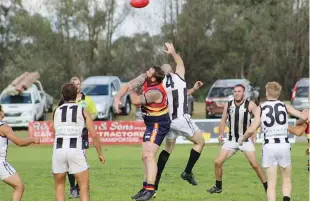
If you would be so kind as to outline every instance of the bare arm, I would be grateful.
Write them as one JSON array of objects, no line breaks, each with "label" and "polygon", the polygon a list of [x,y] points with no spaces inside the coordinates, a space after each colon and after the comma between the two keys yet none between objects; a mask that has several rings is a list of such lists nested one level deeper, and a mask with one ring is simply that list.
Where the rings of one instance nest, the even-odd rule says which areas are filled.
[{"label": "bare arm", "polygon": [[146,78],[146,74],[142,74],[136,78],[128,82],[128,83],[121,87],[120,91],[117,94],[114,98],[114,107],[116,111],[116,113],[119,113],[120,111],[119,107],[121,104],[120,100],[126,93],[143,85],[143,82],[144,84]]},{"label": "bare arm", "polygon": [[176,64],[176,69],[175,73],[178,74],[183,80],[185,77],[185,69],[183,61],[181,57],[176,52],[174,47],[172,43],[165,43],[165,45],[167,49],[165,52],[168,54],[171,54],[174,59],[174,60]]},{"label": "bare arm", "polygon": [[224,134],[227,118],[227,113],[228,103],[226,103],[224,107],[224,109],[220,123],[219,128],[219,135],[223,135]]},{"label": "bare arm", "polygon": [[195,86],[194,84],[193,88],[189,89],[187,89],[187,95],[191,95],[192,94],[202,86],[203,86],[203,83],[200,81],[196,81]]},{"label": "bare arm", "polygon": [[4,125],[2,126],[1,127],[1,136],[5,136],[15,144],[18,146],[22,147],[27,146],[34,143],[39,143],[33,138],[27,138],[23,139],[17,136],[16,135],[10,126]]},{"label": "bare arm", "polygon": [[257,106],[253,101],[250,101],[249,104],[248,109],[250,113],[254,115],[255,110],[256,112]]},{"label": "bare arm", "polygon": [[300,124],[302,125],[290,126],[288,128],[288,132],[292,134],[297,136],[301,136],[303,135],[305,130],[306,130],[307,126],[307,124],[305,123]]},{"label": "bare arm", "polygon": [[246,131],[244,134],[243,139],[243,140],[247,140],[250,137],[256,132],[258,128],[261,124],[260,116],[261,110],[261,108],[260,107],[256,107],[256,108],[254,112],[254,120],[252,124],[250,126]]},{"label": "bare arm", "polygon": [[138,95],[137,92],[133,91],[130,95],[131,96],[131,100],[132,104],[137,105],[144,105],[148,103],[156,103],[161,101],[163,97],[161,92],[157,90],[150,90],[145,93],[141,95]]},{"label": "bare arm", "polygon": [[290,105],[289,104],[285,104],[287,111],[290,115],[297,117],[300,119],[305,120],[308,118],[307,115],[302,113],[294,108]]},{"label": "bare arm", "polygon": [[146,78],[146,74],[141,74],[141,75],[130,81],[128,83],[121,87],[120,91],[119,91],[115,97],[120,99],[128,92],[143,85],[143,82],[144,84]]},{"label": "bare arm", "polygon": [[92,118],[90,114],[85,110],[83,110],[84,115],[86,119],[86,123],[88,131],[92,137],[94,145],[96,149],[98,156],[101,157],[103,156],[102,151],[100,139],[99,135],[96,133]]}]

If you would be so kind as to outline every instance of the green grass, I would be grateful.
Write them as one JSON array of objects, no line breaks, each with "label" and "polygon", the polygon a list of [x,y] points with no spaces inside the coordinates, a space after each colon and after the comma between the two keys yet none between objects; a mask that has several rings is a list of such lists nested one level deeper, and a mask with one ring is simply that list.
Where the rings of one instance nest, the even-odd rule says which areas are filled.
[{"label": "green grass", "polygon": [[[163,175],[161,183],[160,190],[157,194],[157,200],[206,200],[210,201],[219,200],[223,201],[234,200],[266,200],[264,190],[255,173],[248,164],[242,153],[238,153],[224,165],[223,187],[224,191],[220,194],[215,194],[211,195],[205,191],[214,184],[214,160],[220,148],[218,144],[207,145],[202,155],[194,169],[194,174],[200,185],[194,187],[181,179],[180,175],[186,165],[191,145],[177,145],[174,152],[171,156]],[[89,163],[91,167],[90,172],[90,184],[91,200],[130,200],[130,196],[140,189],[143,173],[141,159],[141,149],[139,145],[136,146],[104,146],[104,153],[107,159],[106,164],[102,166],[97,159],[96,153],[94,148],[90,149],[87,154]],[[23,200],[54,200],[54,188],[51,170],[52,146],[34,146],[22,148],[13,145],[9,145],[8,158],[10,164],[17,169],[25,183],[26,189]],[[304,153],[306,145],[299,143],[292,146],[292,152],[293,168],[292,181],[293,185],[292,200],[298,200],[307,201],[309,198],[309,177],[306,168],[306,164],[307,158]],[[11,188],[4,183],[0,183],[0,200],[10,200]],[[277,192],[277,200],[282,200],[280,182],[279,180]],[[261,160],[260,146],[257,146],[257,156],[260,162]],[[68,183],[65,191],[68,193]]]}]

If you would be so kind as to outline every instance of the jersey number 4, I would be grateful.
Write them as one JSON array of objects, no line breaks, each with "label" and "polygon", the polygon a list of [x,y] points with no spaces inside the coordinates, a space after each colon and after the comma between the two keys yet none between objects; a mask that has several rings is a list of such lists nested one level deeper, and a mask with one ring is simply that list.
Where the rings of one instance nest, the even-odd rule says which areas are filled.
[{"label": "jersey number 4", "polygon": [[[76,105],[72,105],[74,106],[69,107],[69,109],[72,109],[71,122],[77,122],[77,112],[78,106]],[[62,112],[61,113],[61,120],[62,122],[66,122],[67,120],[67,114],[68,106],[64,106],[60,107],[60,108]]]},{"label": "jersey number 4", "polygon": [[[263,122],[265,126],[270,127],[272,127],[273,126],[275,122],[280,125],[284,125],[286,122],[286,115],[285,111],[280,111],[279,108],[281,106],[285,108],[285,105],[281,103],[278,103],[273,106],[275,107],[273,107],[269,105],[263,107],[262,110],[263,112],[266,109],[268,109],[268,113],[266,115],[270,120],[269,124],[267,121],[265,121]],[[280,120],[280,116],[283,116],[283,121]],[[273,117],[273,112],[275,112],[275,114]]]},{"label": "jersey number 4", "polygon": [[[178,89],[174,89],[173,91],[172,89],[173,108],[172,119],[176,119],[178,116],[179,98]],[[187,90],[185,87],[183,90],[184,99],[183,106],[183,113],[187,113]],[[174,83],[170,74],[169,74],[165,77],[167,77],[166,86],[166,88],[170,88],[168,87],[174,88]]]}]

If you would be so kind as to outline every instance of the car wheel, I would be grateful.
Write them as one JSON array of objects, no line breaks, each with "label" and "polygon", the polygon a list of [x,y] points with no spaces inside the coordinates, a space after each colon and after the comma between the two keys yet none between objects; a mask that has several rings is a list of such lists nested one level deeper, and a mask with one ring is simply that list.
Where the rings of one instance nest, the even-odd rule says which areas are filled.
[{"label": "car wheel", "polygon": [[123,115],[129,115],[131,111],[131,104],[130,99],[127,99],[125,105],[125,107],[123,107],[122,112]]},{"label": "car wheel", "polygon": [[113,121],[114,117],[114,114],[112,109],[111,108],[108,114],[107,121]]},{"label": "car wheel", "polygon": [[51,104],[48,108],[48,112],[53,112],[53,104]]}]

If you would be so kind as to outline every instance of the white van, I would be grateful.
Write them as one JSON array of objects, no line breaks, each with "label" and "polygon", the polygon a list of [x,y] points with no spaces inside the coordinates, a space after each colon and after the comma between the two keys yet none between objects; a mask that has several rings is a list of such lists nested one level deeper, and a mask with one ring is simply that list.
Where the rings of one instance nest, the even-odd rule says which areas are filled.
[{"label": "white van", "polygon": [[3,107],[5,114],[3,121],[12,127],[28,127],[28,122],[39,120],[45,120],[45,103],[43,103],[39,92],[36,86],[34,84],[22,93],[17,95],[11,95],[5,90],[1,93],[0,98],[0,103]]}]

